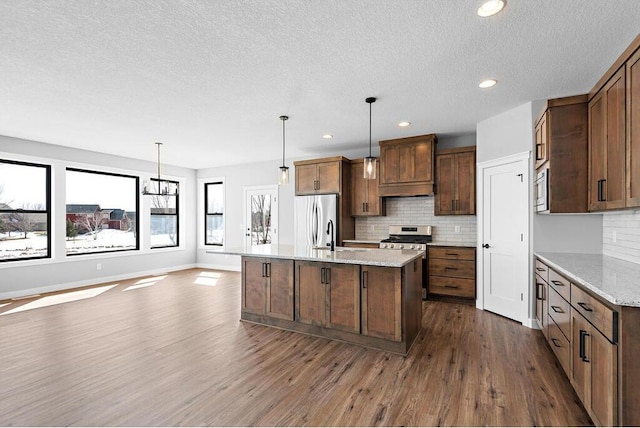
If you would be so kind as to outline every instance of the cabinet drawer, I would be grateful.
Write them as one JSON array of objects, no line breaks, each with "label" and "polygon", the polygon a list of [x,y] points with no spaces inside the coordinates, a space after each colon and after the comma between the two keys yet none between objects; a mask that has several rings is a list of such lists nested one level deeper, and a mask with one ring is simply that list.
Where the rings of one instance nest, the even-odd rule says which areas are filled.
[{"label": "cabinet drawer", "polygon": [[548,284],[558,292],[567,302],[571,301],[570,295],[571,287],[570,282],[552,269],[548,269]]},{"label": "cabinet drawer", "polygon": [[548,313],[558,327],[562,332],[566,338],[569,338],[571,334],[571,321],[570,304],[562,298],[554,288],[549,287],[548,305]]},{"label": "cabinet drawer", "polygon": [[577,285],[571,283],[571,305],[586,319],[604,335],[610,342],[617,343],[618,339],[618,313],[599,301]]},{"label": "cabinet drawer", "polygon": [[544,281],[548,283],[549,279],[548,276],[548,267],[542,262],[540,260],[536,259],[535,266],[535,270],[536,274],[540,276]]},{"label": "cabinet drawer", "polygon": [[475,261],[475,248],[459,247],[429,247],[428,251],[430,259],[431,258],[449,259],[456,260],[468,260]]},{"label": "cabinet drawer", "polygon": [[434,276],[429,276],[429,283],[428,285],[429,293],[461,297],[475,298],[475,279],[469,279]]},{"label": "cabinet drawer", "polygon": [[548,339],[551,347],[566,373],[569,375],[570,371],[571,352],[570,343],[558,327],[554,322],[550,322],[548,326]]},{"label": "cabinet drawer", "polygon": [[445,276],[463,278],[475,279],[475,261],[455,260],[439,259],[429,258],[428,269],[429,275]]}]

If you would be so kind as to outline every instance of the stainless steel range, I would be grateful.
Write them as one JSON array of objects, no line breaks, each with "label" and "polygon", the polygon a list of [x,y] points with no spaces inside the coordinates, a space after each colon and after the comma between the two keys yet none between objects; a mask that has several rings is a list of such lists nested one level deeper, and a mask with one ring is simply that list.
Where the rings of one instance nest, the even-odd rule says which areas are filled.
[{"label": "stainless steel range", "polygon": [[389,226],[389,238],[382,240],[379,245],[379,248],[386,249],[405,249],[426,251],[427,245],[432,239],[432,226]]}]

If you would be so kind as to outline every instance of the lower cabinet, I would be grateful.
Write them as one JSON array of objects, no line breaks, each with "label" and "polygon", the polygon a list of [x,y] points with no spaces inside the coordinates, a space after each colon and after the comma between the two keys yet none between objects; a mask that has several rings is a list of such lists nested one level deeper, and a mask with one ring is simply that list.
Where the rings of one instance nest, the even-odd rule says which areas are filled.
[{"label": "lower cabinet", "polygon": [[467,247],[443,246],[430,246],[428,249],[428,294],[433,295],[450,296],[468,299],[475,299],[476,295],[476,282],[475,278],[476,274],[475,248]]},{"label": "lower cabinet", "polygon": [[295,297],[296,320],[303,323],[360,334],[360,266],[356,265],[300,261],[296,263]]},{"label": "lower cabinet", "polygon": [[589,412],[595,424],[601,426],[612,426],[617,425],[617,363],[618,357],[617,346],[611,342],[595,328],[576,310],[572,308],[572,365],[571,380],[578,395]]},{"label": "lower cabinet", "polygon": [[293,260],[266,258],[242,257],[242,311],[260,315],[266,315],[277,318],[293,320],[293,288],[294,267]]},{"label": "lower cabinet", "polygon": [[362,334],[364,335],[396,341],[402,341],[402,294],[401,279],[402,273],[400,268],[384,268],[372,266],[362,266],[362,290],[361,295],[362,307]]},{"label": "lower cabinet", "polygon": [[542,279],[541,275],[535,274],[536,296],[536,318],[537,322],[545,337],[548,337],[548,330],[547,326],[548,322],[547,316],[548,306],[547,302],[548,290],[549,287],[546,281]]}]

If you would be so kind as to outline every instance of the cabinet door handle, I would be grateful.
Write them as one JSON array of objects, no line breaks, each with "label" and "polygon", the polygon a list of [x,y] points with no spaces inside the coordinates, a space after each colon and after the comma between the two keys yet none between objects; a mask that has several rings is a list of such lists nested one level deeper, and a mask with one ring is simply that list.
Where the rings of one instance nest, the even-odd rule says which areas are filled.
[{"label": "cabinet door handle", "polygon": [[266,275],[269,279],[271,276],[271,263],[269,262],[270,263],[266,263]]},{"label": "cabinet door handle", "polygon": [[363,286],[362,284],[363,289],[366,289],[368,284],[368,271],[363,271],[362,276]]},{"label": "cabinet door handle", "polygon": [[555,311],[553,312],[560,313],[565,313],[562,309],[561,307],[552,305],[551,308]]},{"label": "cabinet door handle", "polygon": [[579,356],[583,362],[589,363],[590,361],[587,356],[586,353],[586,338],[590,335],[584,330],[580,330],[579,332],[580,336],[579,349]]},{"label": "cabinet door handle", "polygon": [[576,303],[587,312],[593,312],[593,310],[586,305],[588,304],[581,302]]},{"label": "cabinet door handle", "polygon": [[607,181],[606,179],[602,179],[602,183],[601,187],[602,191],[601,190],[602,196],[602,201],[607,201],[607,197],[606,182]]},{"label": "cabinet door handle", "polygon": [[453,200],[451,200],[451,211],[454,211],[455,209],[455,201]]},{"label": "cabinet door handle", "polygon": [[261,265],[262,271],[262,276],[263,278],[266,277],[266,263],[262,263]]},{"label": "cabinet door handle", "polygon": [[326,284],[330,284],[331,282],[331,270],[330,268],[326,268],[325,271],[325,282]]},{"label": "cabinet door handle", "polygon": [[566,285],[561,282],[557,280],[553,280],[551,281],[554,285],[559,286],[563,286]]},{"label": "cabinet door handle", "polygon": [[540,160],[542,159],[541,155],[541,151],[542,145],[541,143],[536,143],[536,160]]},{"label": "cabinet door handle", "polygon": [[459,200],[456,199],[455,202],[456,211],[459,211]]},{"label": "cabinet door handle", "polygon": [[365,207],[365,203],[363,201],[362,206],[362,211],[365,212],[366,211]]},{"label": "cabinet door handle", "polygon": [[447,284],[443,286],[446,288],[456,289],[460,288],[458,287],[460,286]]},{"label": "cabinet door handle", "polygon": [[367,212],[369,212],[368,205],[369,207],[368,202],[366,202],[365,205],[366,209],[364,210]]},{"label": "cabinet door handle", "polygon": [[559,348],[563,346],[557,343],[559,342],[558,339],[554,338],[551,338],[551,340],[554,346]]},{"label": "cabinet door handle", "polygon": [[321,284],[325,284],[325,279],[326,275],[325,272],[325,268],[321,268]]},{"label": "cabinet door handle", "polygon": [[541,289],[542,291],[542,284],[540,283],[536,283],[537,288],[536,299],[537,300],[543,301],[544,300],[542,294]]},{"label": "cabinet door handle", "polygon": [[536,267],[536,270],[539,271],[545,271],[545,269],[540,267]]}]

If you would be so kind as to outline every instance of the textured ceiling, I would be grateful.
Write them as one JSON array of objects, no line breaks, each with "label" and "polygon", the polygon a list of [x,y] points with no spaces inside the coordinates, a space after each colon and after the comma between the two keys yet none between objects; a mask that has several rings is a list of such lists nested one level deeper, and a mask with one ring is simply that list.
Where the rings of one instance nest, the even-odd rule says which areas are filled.
[{"label": "textured ceiling", "polygon": [[[282,124],[278,117],[287,113],[287,157],[313,157],[355,150],[368,151],[368,96],[379,97],[373,108],[373,140],[432,133],[451,135],[474,132],[477,122],[528,101],[587,92],[640,31],[640,0],[508,0],[505,10],[492,18],[479,18],[475,12],[481,0],[253,0],[191,0],[1,0],[0,5],[0,134],[153,161],[155,157],[154,141],[163,141],[163,162],[197,169],[281,157]],[[488,77],[496,78],[500,83],[490,90],[479,90],[478,82]],[[409,128],[397,128],[401,119],[413,122]],[[326,132],[335,136],[330,140],[321,139]]]}]

